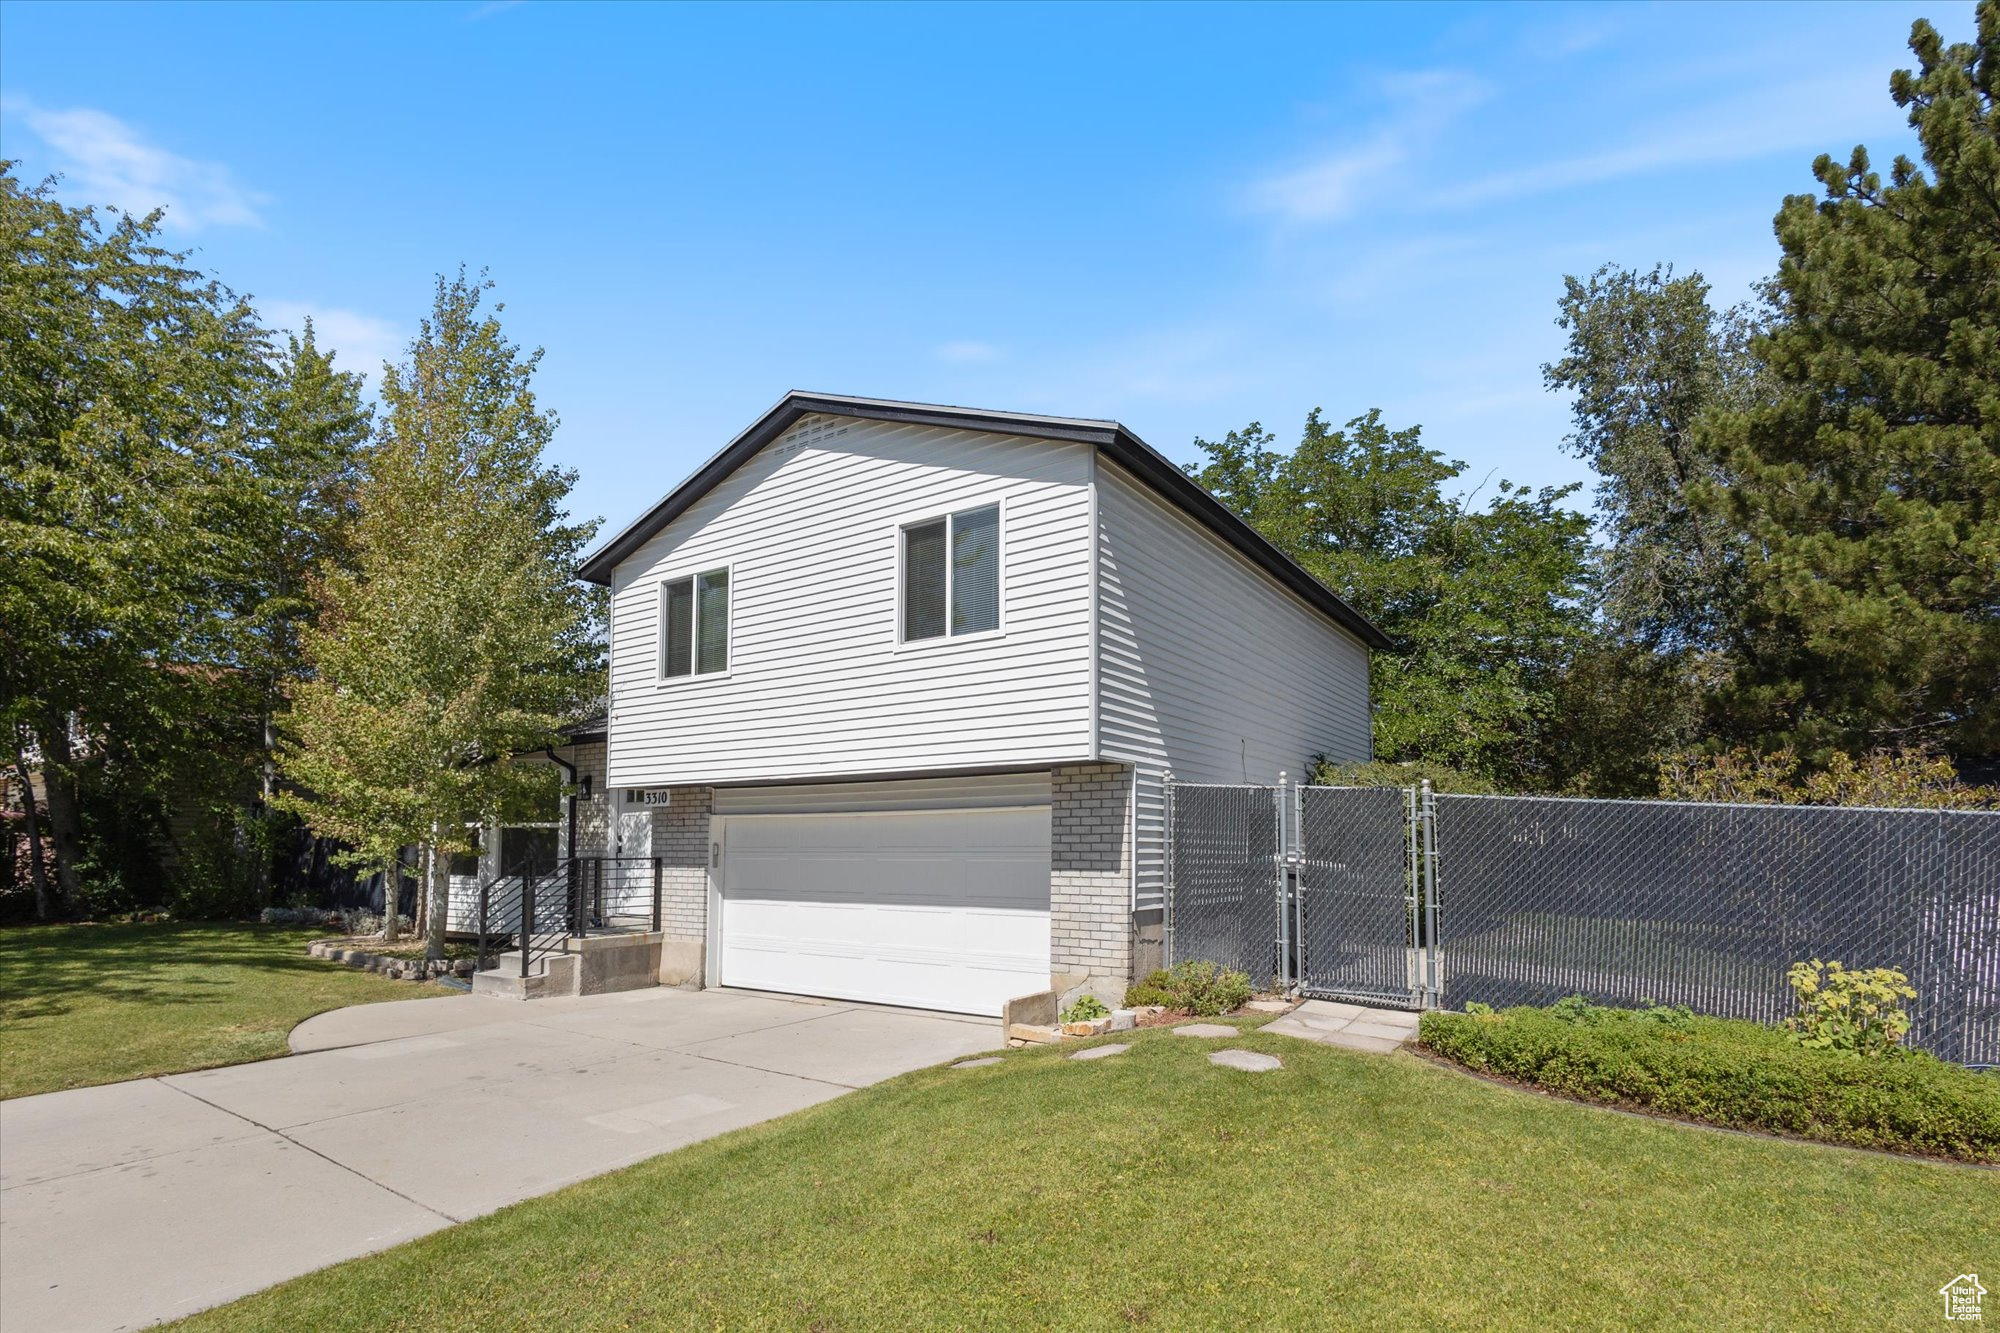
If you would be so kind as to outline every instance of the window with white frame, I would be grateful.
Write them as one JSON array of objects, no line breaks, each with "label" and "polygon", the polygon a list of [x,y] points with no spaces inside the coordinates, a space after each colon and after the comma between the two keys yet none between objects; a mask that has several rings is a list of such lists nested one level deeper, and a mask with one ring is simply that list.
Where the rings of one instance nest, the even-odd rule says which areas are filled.
[{"label": "window with white frame", "polygon": [[726,672],[729,665],[729,569],[725,567],[666,581],[661,586],[660,675],[667,679]]},{"label": "window with white frame", "polygon": [[902,529],[901,610],[901,639],[906,642],[995,631],[1000,625],[1000,506],[993,504],[907,525]]}]

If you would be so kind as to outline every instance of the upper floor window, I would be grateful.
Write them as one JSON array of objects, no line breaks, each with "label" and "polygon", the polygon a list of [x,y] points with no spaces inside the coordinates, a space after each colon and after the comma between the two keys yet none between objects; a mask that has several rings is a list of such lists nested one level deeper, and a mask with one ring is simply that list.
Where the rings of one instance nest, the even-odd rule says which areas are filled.
[{"label": "upper floor window", "polygon": [[729,569],[722,568],[664,582],[661,592],[661,675],[666,678],[726,672],[729,662]]},{"label": "upper floor window", "polygon": [[902,533],[902,578],[901,635],[904,642],[997,630],[1000,622],[1000,509],[996,503],[905,526]]}]

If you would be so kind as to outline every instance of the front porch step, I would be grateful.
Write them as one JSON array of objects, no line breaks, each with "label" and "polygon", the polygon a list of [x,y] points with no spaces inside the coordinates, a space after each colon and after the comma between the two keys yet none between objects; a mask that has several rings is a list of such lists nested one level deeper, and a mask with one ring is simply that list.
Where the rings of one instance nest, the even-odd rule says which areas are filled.
[{"label": "front porch step", "polygon": [[474,972],[472,979],[472,993],[524,1000],[554,996],[579,994],[580,961],[577,955],[566,953],[543,956],[530,962],[527,976],[522,975],[522,954],[518,951],[495,956],[490,970]]},{"label": "front porch step", "polygon": [[473,993],[521,999],[598,994],[660,985],[662,933],[633,933],[569,937],[561,952],[538,957],[530,963],[527,977],[521,976],[521,954],[518,950],[494,956],[492,969],[473,973]]}]

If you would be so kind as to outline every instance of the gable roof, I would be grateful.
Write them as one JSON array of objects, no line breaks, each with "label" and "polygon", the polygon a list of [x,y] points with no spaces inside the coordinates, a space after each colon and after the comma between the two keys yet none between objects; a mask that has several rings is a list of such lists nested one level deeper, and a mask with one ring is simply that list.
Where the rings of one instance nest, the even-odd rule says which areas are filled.
[{"label": "gable roof", "polygon": [[790,392],[664,498],[585,558],[578,571],[582,579],[608,586],[614,568],[768,444],[806,415],[825,414],[877,421],[963,429],[1095,446],[1314,608],[1373,648],[1386,649],[1392,645],[1379,629],[1232,512],[1173,463],[1116,421],[1048,416],[795,391]]}]

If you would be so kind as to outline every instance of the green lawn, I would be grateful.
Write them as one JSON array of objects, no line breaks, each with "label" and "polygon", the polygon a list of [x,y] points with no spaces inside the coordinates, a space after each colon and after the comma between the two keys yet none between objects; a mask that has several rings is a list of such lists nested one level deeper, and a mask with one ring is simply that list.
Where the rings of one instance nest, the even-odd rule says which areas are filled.
[{"label": "green lawn", "polygon": [[927,1070],[538,1199],[372,1257],[322,1271],[186,1322],[190,1329],[915,1329],[1777,1327],[1925,1327],[1940,1314],[1936,1288],[1958,1273],[2000,1267],[2000,1177],[1990,1171],[1691,1128],[1500,1088],[1408,1056],[1363,1056],[1256,1033],[1238,1040],[1287,1061],[1281,1072],[1247,1075],[1207,1064],[1212,1044],[1155,1030],[1137,1033],[1126,1056],[1072,1063],[1062,1051],[1023,1049],[989,1070]]},{"label": "green lawn", "polygon": [[446,994],[307,957],[304,945],[325,931],[232,924],[86,925],[12,927],[0,932],[0,1099],[260,1059],[284,1053],[289,1030],[310,1015],[356,1003]]}]

